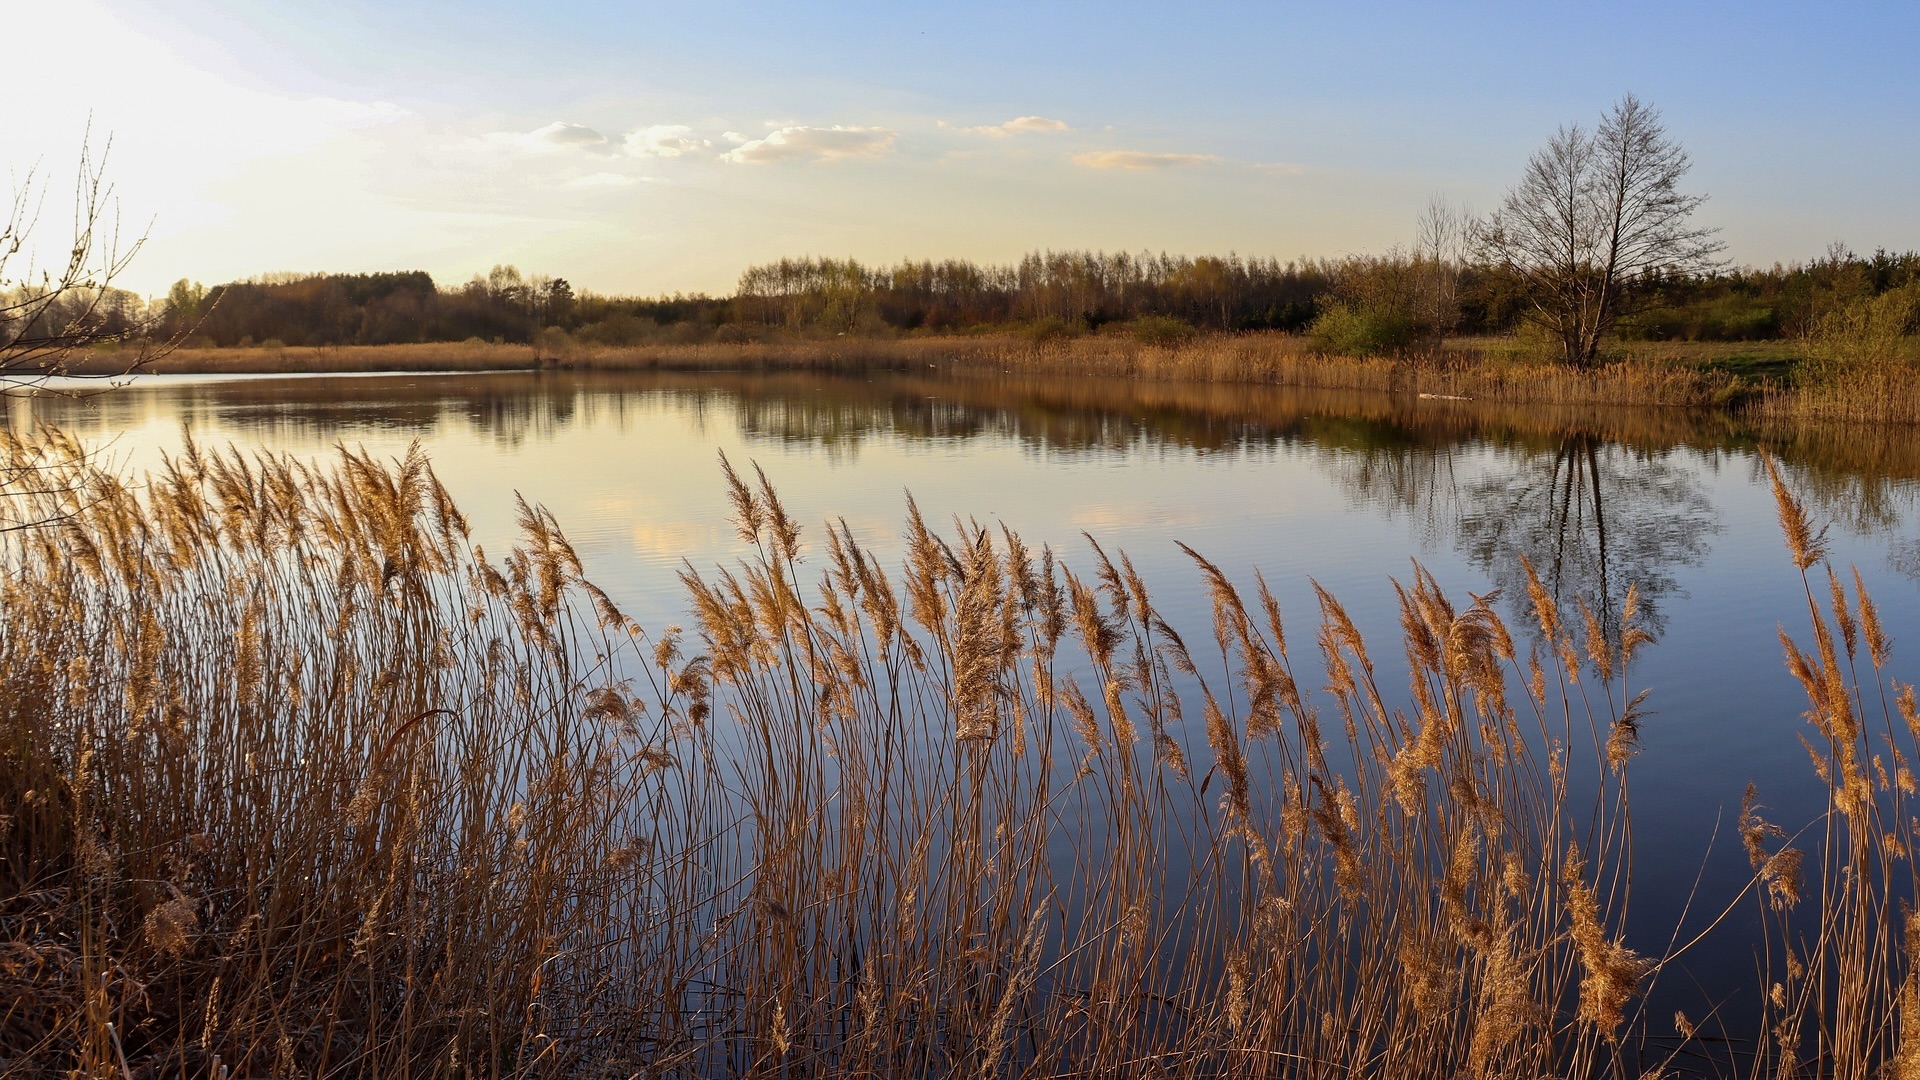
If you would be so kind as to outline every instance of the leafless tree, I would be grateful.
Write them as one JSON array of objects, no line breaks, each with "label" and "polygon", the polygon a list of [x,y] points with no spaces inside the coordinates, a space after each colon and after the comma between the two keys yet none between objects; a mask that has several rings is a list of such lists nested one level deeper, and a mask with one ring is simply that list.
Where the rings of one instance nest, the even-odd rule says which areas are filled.
[{"label": "leafless tree", "polygon": [[1459,290],[1461,270],[1471,232],[1471,215],[1441,196],[1434,195],[1420,214],[1416,223],[1415,258],[1420,270],[1419,316],[1431,335],[1431,346],[1436,352],[1447,337],[1458,326],[1460,318]]},{"label": "leafless tree", "polygon": [[[177,340],[154,341],[148,305],[137,295],[114,286],[145,242],[145,235],[124,236],[116,198],[105,173],[111,140],[95,158],[90,133],[82,142],[75,175],[71,242],[50,244],[56,254],[42,262],[35,235],[45,209],[47,186],[37,165],[18,180],[0,223],[0,394],[25,390],[73,395],[84,393],[72,379],[103,379],[134,373],[171,348]],[[91,453],[56,431],[35,439],[0,438],[0,533],[51,527],[84,509],[98,496],[70,465]],[[95,345],[126,345],[104,364],[90,354]],[[58,494],[67,508],[50,517],[42,513],[47,497]]]},{"label": "leafless tree", "polygon": [[1691,218],[1706,197],[1682,193],[1679,186],[1691,164],[1687,153],[1667,135],[1658,112],[1629,93],[1611,108],[1594,131],[1564,126],[1530,160],[1522,179],[1479,231],[1478,248],[1484,258],[1521,279],[1530,301],[1528,317],[1559,339],[1566,363],[1586,368],[1596,364],[1602,339],[1646,292],[1636,287],[1661,276],[1703,272],[1714,267],[1723,248],[1714,229],[1695,225]]},{"label": "leafless tree", "polygon": [[[147,364],[163,349],[146,342],[150,328],[141,298],[114,285],[143,245],[146,236],[124,236],[112,184],[105,179],[111,140],[95,158],[89,137],[82,142],[75,182],[71,241],[43,264],[34,240],[46,202],[46,185],[37,165],[17,183],[0,232],[0,388],[42,384],[57,376],[101,377],[127,374]],[[74,362],[92,346],[140,343],[109,366],[78,365]]]}]

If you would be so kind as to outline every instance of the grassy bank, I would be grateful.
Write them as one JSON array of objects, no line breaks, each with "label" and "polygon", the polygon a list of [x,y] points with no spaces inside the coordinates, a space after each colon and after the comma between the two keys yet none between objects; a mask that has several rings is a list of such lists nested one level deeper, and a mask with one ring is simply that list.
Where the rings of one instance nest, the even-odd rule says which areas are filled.
[{"label": "grassy bank", "polygon": [[0,534],[0,1054],[19,1075],[733,1075],[1598,1076],[1673,1066],[1673,1029],[1695,1072],[1856,1077],[1916,1067],[1920,998],[1898,901],[1912,895],[1914,697],[1882,675],[1887,648],[1866,595],[1828,582],[1803,514],[1779,492],[1794,565],[1808,580],[1814,642],[1788,659],[1810,695],[1810,741],[1833,807],[1802,858],[1750,810],[1742,818],[1765,957],[1752,1013],[1649,1017],[1635,1004],[1670,957],[1666,943],[1620,939],[1630,880],[1630,774],[1638,713],[1631,600],[1617,641],[1533,587],[1535,628],[1510,629],[1487,601],[1454,604],[1421,574],[1401,588],[1404,667],[1361,639],[1335,597],[1321,593],[1316,648],[1268,602],[1195,555],[1193,581],[1213,598],[1214,625],[1191,645],[1165,621],[1124,555],[1093,548],[1066,561],[1004,532],[932,533],[913,515],[904,567],[883,567],[842,530],[806,547],[771,486],[726,474],[738,526],[758,554],[727,572],[685,575],[692,632],[635,627],[589,583],[552,518],[523,508],[521,543],[501,560],[482,554],[422,457],[387,464],[345,453],[329,467],[183,448],[165,474],[139,486],[90,468],[59,435],[5,443],[3,512],[24,528]]},{"label": "grassy bank", "polygon": [[[747,343],[666,344],[617,347],[568,342],[558,348],[476,342],[372,346],[177,349],[149,365],[153,373],[256,374],[514,370],[547,367],[610,371],[910,371],[987,372],[1379,390],[1521,404],[1722,407],[1765,417],[1920,423],[1920,383],[1910,362],[1892,361],[1867,372],[1795,385],[1803,356],[1793,343],[1622,343],[1616,360],[1594,371],[1577,371],[1536,358],[1532,349],[1506,338],[1459,339],[1420,359],[1357,358],[1319,355],[1306,337],[1271,333],[1204,336],[1160,345],[1123,334],[1065,336],[1039,341],[1016,335],[803,338]],[[104,352],[76,359],[71,369],[80,375],[124,371],[133,354]]]}]

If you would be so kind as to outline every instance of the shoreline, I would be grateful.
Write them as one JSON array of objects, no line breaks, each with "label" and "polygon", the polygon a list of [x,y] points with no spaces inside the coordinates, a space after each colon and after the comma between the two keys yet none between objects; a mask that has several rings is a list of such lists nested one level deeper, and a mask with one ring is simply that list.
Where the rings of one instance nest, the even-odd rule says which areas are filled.
[{"label": "shoreline", "polygon": [[[1421,398],[1517,405],[1675,407],[1712,410],[1750,419],[1807,419],[1920,424],[1920,381],[1901,365],[1840,385],[1796,388],[1786,383],[1782,343],[1635,344],[1616,362],[1586,372],[1554,363],[1514,358],[1495,338],[1454,341],[1436,355],[1409,359],[1335,357],[1316,354],[1304,336],[1263,333],[1203,336],[1178,345],[1151,344],[1108,334],[1034,342],[1012,335],[805,339],[743,343],[665,344],[618,347],[571,345],[548,357],[531,345],[461,342],[391,345],[174,349],[140,366],[145,373],[171,375],[327,375],[566,370],[593,372],[860,372],[1084,376],[1150,381],[1305,387],[1407,393]],[[64,374],[95,378],[124,372],[139,354],[125,349],[71,357]]]}]

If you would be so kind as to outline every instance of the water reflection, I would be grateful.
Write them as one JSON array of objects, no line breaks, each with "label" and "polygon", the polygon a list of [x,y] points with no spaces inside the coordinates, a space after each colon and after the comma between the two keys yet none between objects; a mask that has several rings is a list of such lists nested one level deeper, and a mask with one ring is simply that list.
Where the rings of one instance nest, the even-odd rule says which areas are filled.
[{"label": "water reflection", "polygon": [[1516,626],[1533,626],[1523,568],[1530,563],[1571,624],[1580,626],[1582,606],[1593,614],[1609,641],[1618,643],[1627,588],[1637,590],[1642,626],[1657,638],[1665,627],[1661,600],[1679,589],[1678,568],[1701,564],[1721,526],[1697,470],[1674,460],[1674,451],[1653,452],[1608,442],[1589,430],[1570,430],[1550,441],[1516,440],[1491,451],[1483,444],[1379,446],[1335,461],[1332,466],[1350,493],[1387,513],[1407,518],[1426,546],[1453,546],[1504,591]]},{"label": "water reflection", "polygon": [[851,461],[874,439],[952,442],[1005,440],[1046,455],[1113,456],[1181,449],[1207,455],[1285,449],[1307,452],[1357,502],[1406,520],[1428,548],[1453,547],[1516,597],[1524,555],[1571,611],[1584,601],[1614,634],[1626,586],[1637,585],[1654,628],[1661,626],[1661,600],[1678,588],[1677,568],[1699,564],[1718,528],[1698,469],[1674,463],[1673,452],[1772,449],[1815,510],[1848,531],[1883,538],[1889,568],[1920,581],[1920,539],[1898,535],[1920,492],[1920,441],[1910,433],[1811,426],[1757,428],[1713,412],[1486,405],[1370,392],[1056,378],[879,376],[864,378],[813,374],[527,372],[464,376],[150,381],[151,388],[86,398],[9,398],[4,416],[10,428],[46,421],[93,432],[126,430],[161,413],[196,429],[230,429],[267,442],[331,441],[344,433],[378,431],[432,439],[451,430],[467,431],[508,450],[582,424],[626,431],[646,398],[671,400],[698,430],[714,415],[724,415],[751,440],[822,448],[832,460]]},{"label": "water reflection", "polygon": [[1640,453],[1602,441],[1589,431],[1566,432],[1551,451],[1525,455],[1513,467],[1482,475],[1466,486],[1457,520],[1458,547],[1505,589],[1521,625],[1528,625],[1524,567],[1530,563],[1571,623],[1591,612],[1609,642],[1618,645],[1628,588],[1637,591],[1641,623],[1657,639],[1666,627],[1661,601],[1679,589],[1678,567],[1699,565],[1707,555],[1709,538],[1720,530],[1714,510],[1695,471],[1677,466],[1668,455]]}]

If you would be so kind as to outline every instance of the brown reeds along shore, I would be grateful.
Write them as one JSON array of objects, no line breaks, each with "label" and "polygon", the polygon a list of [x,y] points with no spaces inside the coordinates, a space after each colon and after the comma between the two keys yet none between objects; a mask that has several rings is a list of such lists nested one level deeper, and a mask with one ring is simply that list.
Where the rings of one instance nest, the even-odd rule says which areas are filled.
[{"label": "brown reeds along shore", "polygon": [[763,477],[723,471],[737,526],[756,554],[738,566],[686,574],[688,628],[639,628],[591,583],[552,516],[524,504],[513,550],[482,553],[421,452],[387,463],[347,451],[322,466],[185,443],[145,482],[101,471],[71,439],[49,432],[0,442],[0,681],[0,1071],[19,1076],[1107,1076],[1498,1077],[1669,1075],[1904,1077],[1920,1073],[1920,931],[1902,907],[1914,894],[1916,707],[1864,588],[1829,566],[1798,502],[1774,474],[1787,550],[1781,569],[1805,580],[1810,631],[1782,640],[1808,701],[1807,743],[1830,810],[1816,822],[1767,823],[1751,797],[1738,822],[1753,878],[1715,934],[1757,924],[1755,986],[1742,1011],[1653,1016],[1640,1003],[1686,940],[1626,941],[1632,762],[1640,713],[1633,598],[1614,640],[1528,578],[1538,647],[1524,649],[1487,598],[1447,598],[1424,572],[1398,583],[1399,647],[1364,641],[1334,595],[1284,619],[1262,581],[1235,582],[1195,552],[1192,581],[1212,597],[1211,626],[1171,626],[1122,552],[1032,550],[1015,533],[960,526],[941,536],[911,512],[904,566],[885,567],[842,527],[802,531]]},{"label": "brown reeds along shore", "polygon": [[[262,374],[517,370],[550,367],[606,371],[782,371],[1002,373],[1379,390],[1515,404],[1675,406],[1732,410],[1754,418],[1920,423],[1920,381],[1911,363],[1893,361],[1831,379],[1794,381],[1798,353],[1778,343],[1625,343],[1617,360],[1593,370],[1577,370],[1536,357],[1525,346],[1503,338],[1454,339],[1438,352],[1411,358],[1329,356],[1316,351],[1311,338],[1281,333],[1207,334],[1172,344],[1156,344],[1116,333],[1038,341],[1015,334],[877,337],[797,337],[759,342],[608,346],[569,341],[559,348],[481,342],[293,347],[178,348],[146,364],[141,370],[178,374]],[[71,357],[67,369],[75,375],[119,374],[140,357],[134,352],[103,350]]]}]

